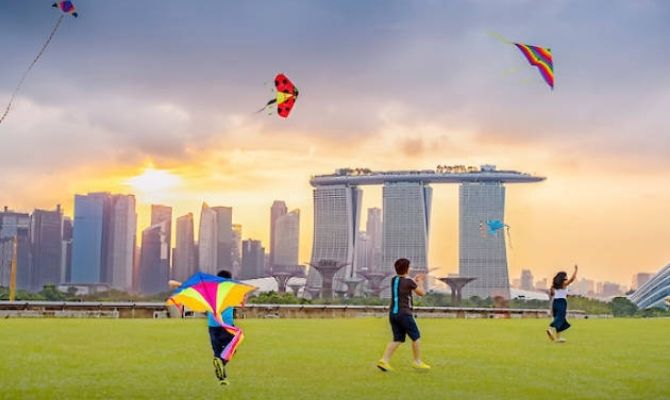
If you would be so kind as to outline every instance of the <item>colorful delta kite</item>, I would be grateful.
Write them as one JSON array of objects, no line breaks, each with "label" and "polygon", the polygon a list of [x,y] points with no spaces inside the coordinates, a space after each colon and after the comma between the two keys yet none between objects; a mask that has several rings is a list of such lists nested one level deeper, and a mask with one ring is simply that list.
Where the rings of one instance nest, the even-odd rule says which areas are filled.
[{"label": "colorful delta kite", "polygon": [[71,1],[60,1],[53,4],[52,7],[56,7],[60,9],[63,13],[72,15],[74,18],[78,17],[78,13],[76,11],[75,7]]},{"label": "colorful delta kite", "polygon": [[544,80],[551,87],[552,91],[554,87],[553,59],[551,53],[551,49],[523,44],[517,43],[513,43],[523,54],[531,65],[537,67]]},{"label": "colorful delta kite", "polygon": [[30,71],[40,58],[48,46],[55,35],[65,15],[69,14],[75,17],[79,16],[75,11],[75,7],[71,1],[61,1],[53,4],[52,6],[59,8],[62,12],[44,44],[43,45],[36,56],[24,72],[15,88],[3,113],[0,117],[0,125],[8,115],[14,101]]},{"label": "colorful delta kite", "polygon": [[261,112],[276,103],[277,105],[277,112],[280,117],[287,118],[291,111],[294,105],[299,93],[298,89],[293,84],[283,73],[279,73],[275,78],[274,82],[276,91],[276,98],[269,100],[265,106],[257,112]]},{"label": "colorful delta kite", "polygon": [[256,287],[233,280],[198,272],[181,285],[168,300],[168,304],[173,304],[187,307],[194,312],[208,312],[218,321],[221,326],[234,336],[233,340],[222,351],[221,358],[227,361],[231,359],[244,338],[242,330],[237,327],[225,324],[221,317],[221,313],[228,308],[242,305],[247,294],[254,291]]}]

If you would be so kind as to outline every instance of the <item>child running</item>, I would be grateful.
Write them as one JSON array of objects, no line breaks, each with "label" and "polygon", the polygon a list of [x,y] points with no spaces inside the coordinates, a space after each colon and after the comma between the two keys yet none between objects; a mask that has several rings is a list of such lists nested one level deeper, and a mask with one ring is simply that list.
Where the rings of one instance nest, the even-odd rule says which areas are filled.
[{"label": "child running", "polygon": [[396,261],[394,265],[397,276],[393,277],[391,281],[391,288],[392,292],[389,319],[393,335],[393,341],[389,342],[386,348],[382,358],[378,361],[377,366],[381,371],[394,371],[390,364],[390,360],[394,352],[404,342],[407,334],[412,341],[412,348],[414,361],[412,366],[415,368],[425,370],[432,368],[421,360],[420,345],[420,333],[412,314],[413,307],[412,296],[412,291],[421,297],[425,294],[423,287],[424,275],[416,275],[416,282],[408,277],[410,266],[410,261],[406,259],[402,258]]},{"label": "child running", "polygon": [[[221,385],[229,385],[229,382],[226,370],[226,365],[228,361],[223,357],[223,351],[229,343],[235,339],[235,335],[231,334],[227,329],[221,326],[212,313],[207,312],[209,333],[211,345],[213,352],[213,363],[216,377]],[[224,324],[230,326],[234,326],[234,307],[227,307],[221,314],[221,318]],[[222,270],[217,273],[218,278],[232,279],[232,274],[228,271]],[[168,284],[173,287],[179,287],[182,283],[178,281],[172,280]]]},{"label": "child running", "polygon": [[576,278],[578,267],[576,264],[572,276],[568,279],[566,272],[562,271],[556,274],[552,282],[552,286],[550,290],[550,301],[553,320],[546,332],[550,340],[562,343],[566,341],[561,335],[561,332],[565,331],[571,326],[566,319],[567,311],[567,301],[568,287]]}]

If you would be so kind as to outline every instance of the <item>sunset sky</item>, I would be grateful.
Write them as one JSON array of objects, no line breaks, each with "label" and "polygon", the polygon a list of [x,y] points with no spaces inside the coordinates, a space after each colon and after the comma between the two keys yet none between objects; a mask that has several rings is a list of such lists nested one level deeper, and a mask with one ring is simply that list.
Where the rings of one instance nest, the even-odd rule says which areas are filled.
[{"label": "sunset sky", "polygon": [[[547,176],[545,183],[507,186],[506,222],[511,226],[510,277],[517,278],[522,268],[532,268],[537,280],[579,263],[581,276],[629,285],[635,272],[655,272],[670,261],[670,26],[670,2],[664,1],[312,1],[108,1],[78,0],[79,18],[66,17],[52,42],[27,79],[7,119],[0,126],[0,204],[22,212],[63,204],[66,215],[72,215],[74,194],[98,191],[136,194],[141,228],[146,227],[151,202],[174,206],[174,218],[192,211],[198,221],[201,202],[234,207],[234,222],[243,224],[243,236],[269,241],[269,208],[276,198],[301,211],[301,260],[310,257],[313,208],[309,177],[344,167],[365,167],[377,170],[432,169],[439,164],[490,165]],[[0,106],[4,109],[14,87],[59,18],[50,1],[0,0]],[[457,272],[457,185],[434,185],[430,262],[441,273]],[[287,74],[300,90],[300,97],[288,120],[255,112],[271,98],[271,81],[278,71]],[[553,93],[515,47],[496,40],[489,32],[496,32],[514,41],[552,48],[556,80]],[[363,207],[381,206],[381,187],[364,187]],[[148,169],[152,180],[138,179]]]}]

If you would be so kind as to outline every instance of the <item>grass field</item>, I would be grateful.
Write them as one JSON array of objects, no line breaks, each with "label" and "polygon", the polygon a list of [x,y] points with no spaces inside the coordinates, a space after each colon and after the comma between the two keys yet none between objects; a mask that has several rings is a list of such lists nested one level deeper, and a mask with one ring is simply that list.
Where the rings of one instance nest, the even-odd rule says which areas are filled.
[{"label": "grass field", "polygon": [[202,320],[102,320],[10,319],[0,320],[0,399],[208,399],[215,398],[248,399],[540,399],[549,397],[572,399],[670,399],[668,376],[670,369],[670,319],[574,320],[565,344],[551,343],[543,332],[548,320],[480,320],[420,319],[424,359],[434,368],[428,372],[417,372],[410,367],[411,351],[409,344],[402,346],[393,359],[395,373],[382,373],[374,367],[390,335],[385,318],[328,320],[247,320],[239,322],[246,333],[246,339],[228,368],[231,379],[231,386],[220,387],[213,375],[206,323]]}]

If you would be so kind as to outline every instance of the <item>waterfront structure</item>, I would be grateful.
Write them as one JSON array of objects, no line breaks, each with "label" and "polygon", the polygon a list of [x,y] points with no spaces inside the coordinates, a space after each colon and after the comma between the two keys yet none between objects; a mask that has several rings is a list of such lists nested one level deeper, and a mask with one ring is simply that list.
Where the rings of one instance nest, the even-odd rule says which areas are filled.
[{"label": "waterfront structure", "polygon": [[[384,172],[365,169],[338,169],[334,174],[313,176],[309,182],[314,188],[314,232],[312,252],[312,264],[323,258],[343,262],[352,263],[360,211],[361,185],[384,185],[384,205],[391,210],[383,210],[381,272],[392,272],[394,259],[403,256],[410,259],[414,267],[428,271],[427,258],[432,193],[430,184],[459,183],[459,272],[461,276],[477,278],[472,284],[464,288],[463,296],[500,297],[509,298],[509,282],[505,240],[503,233],[485,238],[480,228],[487,220],[496,219],[504,222],[504,184],[538,182],[546,178],[515,171],[497,170],[492,164],[479,167],[451,166],[438,166],[436,170],[394,171]],[[320,287],[319,275],[310,273],[306,287]],[[345,268],[341,278],[352,276],[352,266]],[[413,232],[401,232],[399,227],[408,227]]]},{"label": "waterfront structure", "polygon": [[[362,191],[355,186],[335,184],[322,186],[314,182],[315,177],[312,179],[314,202],[314,230],[311,261],[310,265],[317,265],[322,260],[328,260],[347,266],[337,271],[336,277],[340,279],[336,282],[342,282],[342,278],[353,277],[353,267],[356,238],[359,228],[362,195]],[[322,277],[315,268],[310,268],[307,279],[306,288],[320,288]],[[339,285],[334,289],[340,289]]]},{"label": "waterfront structure", "polygon": [[670,263],[660,270],[628,297],[629,299],[642,309],[652,308],[654,307],[667,309],[670,305],[666,300],[670,295]]}]

